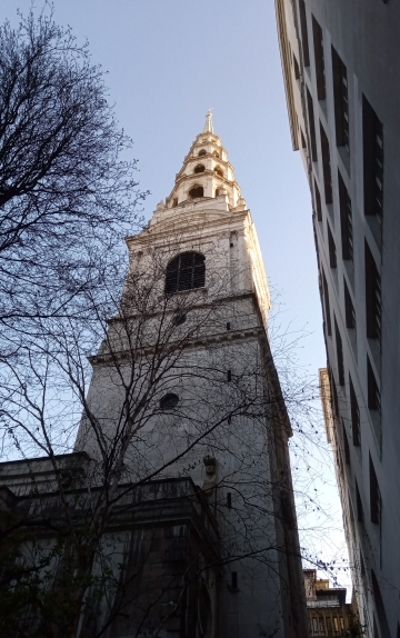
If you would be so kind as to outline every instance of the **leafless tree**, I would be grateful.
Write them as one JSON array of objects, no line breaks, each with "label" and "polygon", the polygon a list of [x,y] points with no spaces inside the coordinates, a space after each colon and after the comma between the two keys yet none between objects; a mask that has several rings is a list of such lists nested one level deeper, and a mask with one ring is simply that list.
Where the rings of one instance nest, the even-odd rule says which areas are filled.
[{"label": "leafless tree", "polygon": [[38,318],[72,315],[84,311],[86,302],[80,291],[90,289],[93,298],[98,287],[98,270],[94,267],[99,259],[109,266],[120,256],[121,237],[134,230],[138,222],[135,204],[142,196],[137,190],[134,177],[135,161],[130,159],[131,141],[118,127],[112,108],[109,104],[102,68],[92,65],[87,43],[80,46],[70,31],[54,24],[51,5],[46,5],[37,18],[33,10],[25,18],[21,13],[19,26],[15,29],[7,22],[0,26],[0,297],[1,357],[15,355],[25,334],[41,329]]},{"label": "leafless tree", "polygon": [[[50,477],[44,481],[39,462],[28,462],[25,480],[36,495],[37,505],[31,511],[10,509],[9,522],[2,531],[6,542],[14,538],[20,559],[13,560],[3,590],[3,601],[16,600],[9,608],[25,613],[33,636],[64,636],[76,635],[109,636],[124,634],[158,636],[161,630],[180,619],[188,636],[208,634],[196,624],[207,621],[212,595],[203,587],[233,571],[238,561],[244,564],[244,578],[252,582],[260,565],[266,566],[276,597],[283,587],[290,612],[302,627],[299,576],[299,552],[287,447],[290,428],[261,315],[255,313],[252,293],[240,302],[232,323],[243,326],[242,334],[226,330],[225,284],[218,272],[212,285],[222,289],[217,302],[204,303],[202,291],[165,294],[165,264],[152,252],[140,277],[132,269],[119,304],[111,287],[106,305],[93,304],[91,320],[76,318],[42,318],[42,340],[29,340],[20,351],[29,364],[23,368],[11,358],[4,367],[8,398],[2,409],[9,442],[26,457],[45,457]],[[167,541],[160,533],[169,515],[183,521],[185,507],[202,518],[208,542],[189,541],[186,524],[175,525],[181,532]],[[155,548],[162,542],[164,553],[176,555],[180,567],[162,567],[162,561],[154,562]],[[89,359],[93,367],[92,383],[86,355],[94,343],[102,342],[97,355]],[[23,594],[27,589],[34,592],[27,609]],[[141,525],[144,508],[153,523]],[[197,606],[202,597],[205,610],[199,617]],[[259,630],[272,633],[276,627],[270,626]],[[10,575],[18,583],[10,586]],[[33,543],[32,529],[38,530]]]},{"label": "leafless tree", "polygon": [[[156,636],[185,610],[187,636],[207,635],[209,595],[202,587],[220,576],[223,569],[247,558],[249,576],[253,565],[266,564],[272,575],[286,573],[281,583],[301,615],[293,574],[297,570],[299,553],[287,453],[288,420],[261,316],[256,322],[251,294],[235,318],[240,323],[250,318],[251,330],[233,344],[226,332],[223,303],[200,304],[198,294],[165,295],[165,266],[153,255],[144,278],[131,273],[119,303],[126,268],[120,239],[138,227],[135,205],[140,198],[133,176],[134,162],[123,160],[131,142],[117,127],[99,68],[91,65],[87,45],[79,46],[70,31],[59,28],[46,10],[36,19],[32,11],[15,30],[7,23],[0,27],[0,350],[2,451],[5,458],[24,458],[16,484],[11,465],[3,465],[1,536],[0,627],[4,635],[68,638],[75,635],[112,636],[129,629],[132,635]],[[186,535],[160,539],[159,531],[172,507],[176,521],[186,506],[193,518],[200,511],[209,543],[189,544]],[[304,410],[311,393],[309,385],[291,380],[284,397],[287,404]],[[181,567],[168,573],[152,565],[155,545],[178,557]],[[146,513],[152,522],[146,529],[135,521]],[[89,391],[92,368],[100,380]],[[260,627],[260,635],[273,635],[274,627]],[[113,387],[116,393],[104,402],[104,390]],[[88,360],[100,343],[99,353]]]}]

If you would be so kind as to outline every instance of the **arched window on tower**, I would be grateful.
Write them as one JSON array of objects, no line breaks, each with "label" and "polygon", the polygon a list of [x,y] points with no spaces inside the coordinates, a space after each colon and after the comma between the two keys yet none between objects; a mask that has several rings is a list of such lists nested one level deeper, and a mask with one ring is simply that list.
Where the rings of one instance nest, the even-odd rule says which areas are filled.
[{"label": "arched window on tower", "polygon": [[165,293],[176,293],[182,291],[204,287],[205,283],[205,258],[202,254],[194,252],[187,252],[179,254],[168,263],[166,271],[166,278]]},{"label": "arched window on tower", "polygon": [[194,169],[194,173],[201,173],[205,171],[205,166],[201,164],[198,164]]},{"label": "arched window on tower", "polygon": [[204,190],[202,186],[195,185],[190,191],[189,189],[189,196],[192,200],[193,199],[205,196],[204,195]]},{"label": "arched window on tower", "polygon": [[219,159],[221,158],[220,153],[216,151],[214,151],[213,153],[213,157],[214,156]]},{"label": "arched window on tower", "polygon": [[224,175],[222,169],[218,166],[217,165],[214,169],[214,172],[220,176],[221,177],[225,176]]},{"label": "arched window on tower", "polygon": [[201,149],[198,154],[198,156],[204,156],[206,155],[206,151],[205,149]]}]

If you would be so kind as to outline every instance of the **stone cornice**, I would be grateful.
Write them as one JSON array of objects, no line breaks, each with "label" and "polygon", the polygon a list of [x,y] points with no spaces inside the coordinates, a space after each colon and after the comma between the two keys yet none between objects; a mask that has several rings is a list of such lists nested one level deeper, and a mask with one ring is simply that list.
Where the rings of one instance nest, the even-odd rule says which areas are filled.
[{"label": "stone cornice", "polygon": [[[173,230],[176,236],[177,227],[181,230],[181,234],[186,234],[181,239],[182,243],[192,240],[192,235],[198,233],[200,227],[202,231],[202,237],[209,235],[215,235],[216,228],[231,227],[233,224],[243,222],[250,213],[249,209],[242,210],[204,209],[204,202],[193,202],[188,205],[166,210],[162,212],[162,217],[140,233],[126,238],[126,242],[129,248],[139,250],[141,245],[145,245],[166,237],[171,238],[171,231]],[[179,249],[179,241],[175,240],[176,248]],[[223,204],[223,199],[221,198],[221,204]],[[201,208],[199,204],[203,204]],[[213,200],[216,202],[220,200]]]},{"label": "stone cornice", "polygon": [[[260,326],[248,329],[226,331],[212,335],[197,338],[189,339],[183,343],[176,341],[172,341],[165,345],[164,354],[168,351],[174,352],[176,350],[183,352],[190,350],[196,350],[218,346],[231,344],[233,342],[253,340],[263,341],[268,339],[265,329]],[[87,357],[92,366],[105,364],[107,367],[111,364],[120,364],[125,361],[129,361],[133,358],[141,357],[152,354],[156,349],[151,346],[136,349],[134,353],[128,350],[117,350],[110,353],[99,354]]]}]

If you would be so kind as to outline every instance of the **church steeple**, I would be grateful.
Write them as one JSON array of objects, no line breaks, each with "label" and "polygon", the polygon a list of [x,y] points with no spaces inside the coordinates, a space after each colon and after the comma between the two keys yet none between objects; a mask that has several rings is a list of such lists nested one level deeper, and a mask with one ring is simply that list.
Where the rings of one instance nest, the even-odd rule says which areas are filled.
[{"label": "church steeple", "polygon": [[206,120],[203,130],[196,138],[184,160],[182,168],[176,176],[174,187],[166,201],[167,209],[183,206],[194,200],[207,199],[218,199],[220,204],[222,199],[226,204],[225,208],[229,210],[245,207],[245,203],[241,196],[240,189],[235,179],[233,167],[229,162],[227,153],[220,139],[214,132],[211,109],[206,114]]}]

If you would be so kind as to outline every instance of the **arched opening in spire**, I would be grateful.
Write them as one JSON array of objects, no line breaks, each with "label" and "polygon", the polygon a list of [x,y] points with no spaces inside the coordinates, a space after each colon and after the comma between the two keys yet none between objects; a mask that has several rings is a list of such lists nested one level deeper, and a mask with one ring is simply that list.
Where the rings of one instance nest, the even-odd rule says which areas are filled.
[{"label": "arched opening in spire", "polygon": [[189,190],[189,198],[192,199],[203,197],[204,197],[204,190],[202,186],[196,185],[194,187]]},{"label": "arched opening in spire", "polygon": [[219,152],[218,151],[214,151],[213,154],[213,156],[219,159],[221,159],[221,156]]},{"label": "arched opening in spire", "polygon": [[194,173],[201,173],[205,171],[205,166],[202,164],[198,164],[194,169]]},{"label": "arched opening in spire", "polygon": [[201,149],[198,154],[198,156],[205,156],[207,153],[206,149]]},{"label": "arched opening in spire", "polygon": [[222,169],[218,166],[217,165],[214,169],[214,172],[221,177],[225,177],[224,176]]}]

